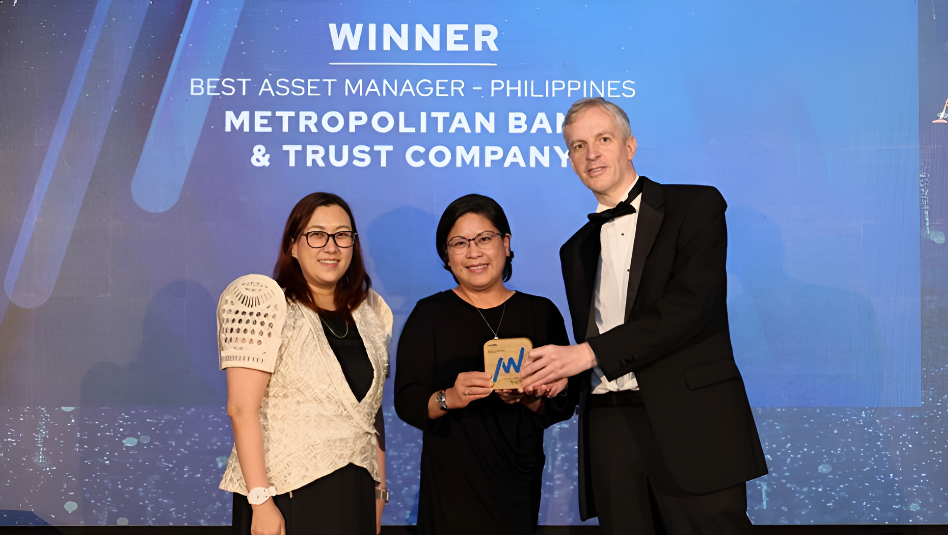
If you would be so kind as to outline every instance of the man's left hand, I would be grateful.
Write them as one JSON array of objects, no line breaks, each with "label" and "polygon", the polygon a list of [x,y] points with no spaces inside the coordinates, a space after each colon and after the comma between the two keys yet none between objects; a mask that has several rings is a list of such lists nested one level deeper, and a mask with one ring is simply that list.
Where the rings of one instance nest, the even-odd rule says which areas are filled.
[{"label": "man's left hand", "polygon": [[565,346],[547,345],[531,351],[525,364],[520,373],[521,390],[538,385],[549,384],[575,375],[593,367],[597,364],[594,352],[587,343],[577,345]]}]

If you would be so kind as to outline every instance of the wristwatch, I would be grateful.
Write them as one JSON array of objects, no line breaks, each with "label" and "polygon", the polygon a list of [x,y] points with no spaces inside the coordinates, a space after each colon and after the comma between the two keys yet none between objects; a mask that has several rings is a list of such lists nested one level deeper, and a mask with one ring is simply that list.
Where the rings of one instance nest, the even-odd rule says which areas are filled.
[{"label": "wristwatch", "polygon": [[442,411],[448,411],[449,409],[446,402],[446,391],[441,389],[436,395],[436,400],[439,406]]},{"label": "wristwatch", "polygon": [[247,496],[248,502],[252,505],[260,505],[266,502],[268,498],[277,494],[274,486],[270,486],[269,488],[260,487],[256,487],[250,490]]},{"label": "wristwatch", "polygon": [[376,487],[375,490],[375,497],[377,500],[379,499],[383,500],[387,504],[389,501],[391,493],[386,489]]}]

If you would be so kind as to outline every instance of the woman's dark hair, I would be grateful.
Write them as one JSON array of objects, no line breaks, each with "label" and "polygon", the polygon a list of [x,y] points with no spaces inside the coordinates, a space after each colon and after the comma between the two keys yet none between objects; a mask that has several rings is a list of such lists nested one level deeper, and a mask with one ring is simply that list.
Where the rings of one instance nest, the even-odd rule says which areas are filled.
[{"label": "woman's dark hair", "polygon": [[348,204],[336,194],[317,192],[306,196],[299,201],[292,210],[285,225],[279,254],[274,270],[274,278],[279,285],[284,288],[286,297],[294,300],[319,313],[333,312],[323,310],[316,306],[297,259],[292,256],[291,250],[294,240],[298,239],[317,208],[327,206],[340,206],[350,218],[355,237],[351,263],[342,278],[337,282],[334,295],[335,315],[347,319],[351,319],[351,312],[364,302],[371,284],[370,278],[366,272],[354,217]]},{"label": "woman's dark hair", "polygon": [[[484,216],[496,227],[498,231],[506,236],[511,235],[509,223],[501,206],[492,198],[477,194],[469,194],[455,200],[447,207],[442,215],[436,230],[436,248],[439,256],[443,262],[444,269],[451,272],[450,266],[448,262],[447,241],[450,237],[449,233],[459,219],[466,214],[472,213]],[[504,267],[502,280],[506,282],[512,277],[512,261],[515,253],[511,250]]]}]

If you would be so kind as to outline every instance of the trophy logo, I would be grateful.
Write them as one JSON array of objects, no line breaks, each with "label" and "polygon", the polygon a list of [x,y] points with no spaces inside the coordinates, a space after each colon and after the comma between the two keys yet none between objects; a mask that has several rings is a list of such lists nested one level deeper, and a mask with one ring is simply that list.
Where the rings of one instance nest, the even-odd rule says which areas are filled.
[{"label": "trophy logo", "polygon": [[505,373],[510,373],[512,368],[515,372],[519,373],[523,358],[525,348],[521,347],[518,359],[515,361],[511,356],[505,363],[503,357],[497,359],[497,364],[492,381],[497,382],[502,367]]},{"label": "trophy logo", "polygon": [[524,358],[533,348],[531,340],[525,338],[512,338],[508,339],[495,339],[484,343],[484,371],[492,374],[493,390],[517,389],[520,385],[519,375]]}]

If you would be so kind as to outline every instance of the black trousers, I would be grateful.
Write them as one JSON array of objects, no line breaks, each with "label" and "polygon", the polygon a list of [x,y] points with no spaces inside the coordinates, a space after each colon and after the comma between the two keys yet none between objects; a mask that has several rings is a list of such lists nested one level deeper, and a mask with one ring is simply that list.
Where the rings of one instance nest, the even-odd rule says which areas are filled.
[{"label": "black trousers", "polygon": [[[376,535],[375,482],[366,469],[350,464],[291,492],[278,495],[272,498],[283,515],[286,535],[314,534],[327,535]],[[245,496],[234,493],[232,529],[233,535],[250,535],[253,511]]]},{"label": "black trousers", "polygon": [[593,407],[588,411],[590,469],[595,505],[603,535],[623,534],[664,535],[732,535],[751,534],[753,528],[746,514],[746,493],[744,484],[723,490],[701,495],[690,494],[678,488],[663,461],[644,408],[640,403],[625,406]]}]

